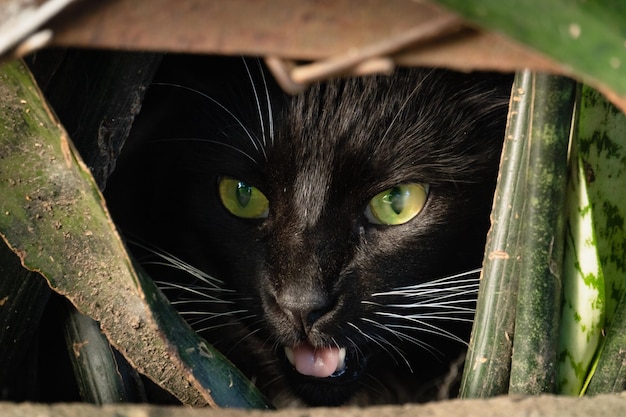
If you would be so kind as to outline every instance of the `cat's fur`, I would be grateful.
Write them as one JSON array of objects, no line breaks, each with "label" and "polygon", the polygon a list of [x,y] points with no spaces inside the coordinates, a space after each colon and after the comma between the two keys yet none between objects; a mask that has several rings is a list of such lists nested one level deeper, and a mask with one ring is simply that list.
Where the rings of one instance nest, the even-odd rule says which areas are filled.
[{"label": "cat's fur", "polygon": [[[469,334],[479,274],[454,275],[480,267],[505,123],[511,77],[492,74],[463,74],[433,69],[399,69],[394,75],[344,79],[312,86],[306,93],[290,98],[277,90],[255,61],[208,59],[209,65],[194,59],[192,74],[188,63],[167,63],[148,96],[134,135],[142,139],[132,141],[108,187],[110,204],[123,229],[166,256],[148,251],[142,259],[196,329],[240,367],[277,404],[335,405],[430,400],[453,360],[462,355]],[[370,199],[383,190],[409,181],[430,184],[428,199],[422,212],[406,224],[391,226],[371,224],[363,213]],[[322,379],[300,375],[286,359],[284,349],[304,342],[316,347],[346,347],[346,368],[342,375]],[[267,219],[245,220],[228,213],[218,199],[217,182],[224,175],[241,179],[259,188],[271,201]],[[176,262],[169,254],[185,262],[177,268],[162,266]],[[205,283],[198,270],[214,278]]]}]

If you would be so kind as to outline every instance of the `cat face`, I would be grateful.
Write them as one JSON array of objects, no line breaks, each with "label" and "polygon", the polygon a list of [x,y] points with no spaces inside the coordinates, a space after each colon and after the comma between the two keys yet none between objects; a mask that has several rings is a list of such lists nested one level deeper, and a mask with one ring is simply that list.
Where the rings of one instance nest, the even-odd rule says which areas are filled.
[{"label": "cat face", "polygon": [[[161,251],[181,259],[176,275],[157,266],[150,271],[167,291],[192,325],[225,354],[279,404],[296,400],[308,405],[416,401],[431,396],[433,384],[461,354],[470,331],[484,243],[510,91],[510,80],[507,76],[466,74],[426,69],[398,70],[394,75],[346,79],[313,86],[300,96],[289,97],[277,91],[255,64],[237,62],[245,71],[231,89],[179,81],[155,85],[164,94],[142,119],[148,129],[137,128],[136,134],[148,138],[136,161],[128,164],[138,170],[129,177],[125,162],[111,182],[113,213],[124,211],[121,225]],[[173,114],[173,96],[181,101],[196,100],[188,111]],[[115,182],[125,176],[124,187]]]}]

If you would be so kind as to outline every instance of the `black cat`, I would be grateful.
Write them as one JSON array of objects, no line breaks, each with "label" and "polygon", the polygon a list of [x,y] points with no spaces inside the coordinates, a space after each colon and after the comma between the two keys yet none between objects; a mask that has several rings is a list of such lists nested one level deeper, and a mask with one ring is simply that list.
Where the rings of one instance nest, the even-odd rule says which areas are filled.
[{"label": "black cat", "polygon": [[238,366],[279,406],[288,404],[327,405],[422,401],[450,390],[443,378],[465,349],[471,327],[483,251],[511,87],[511,76],[494,74],[465,74],[435,69],[398,69],[393,75],[343,79],[311,86],[304,94],[292,97],[280,92],[255,60],[173,57],[163,67],[148,95],[127,150],[107,188],[110,206],[123,231],[141,242],[138,252],[151,273],[189,322]]}]

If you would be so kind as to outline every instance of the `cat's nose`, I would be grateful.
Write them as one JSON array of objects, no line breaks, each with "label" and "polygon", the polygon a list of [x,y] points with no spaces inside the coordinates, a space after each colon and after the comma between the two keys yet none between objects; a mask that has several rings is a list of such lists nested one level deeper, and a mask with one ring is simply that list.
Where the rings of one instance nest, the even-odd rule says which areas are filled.
[{"label": "cat's nose", "polygon": [[328,298],[322,296],[318,296],[311,298],[303,299],[288,297],[280,297],[277,301],[280,308],[294,325],[306,334],[308,334],[315,323],[332,309],[332,304]]}]

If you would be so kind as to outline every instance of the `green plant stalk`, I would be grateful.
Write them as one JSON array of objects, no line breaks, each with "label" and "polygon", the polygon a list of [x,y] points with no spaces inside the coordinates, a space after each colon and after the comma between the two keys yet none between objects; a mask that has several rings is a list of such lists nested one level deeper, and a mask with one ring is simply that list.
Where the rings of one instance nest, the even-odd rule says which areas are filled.
[{"label": "green plant stalk", "polygon": [[[44,279],[37,274],[27,270],[22,267],[17,256],[10,250],[4,242],[0,241],[0,389],[14,385],[23,373],[23,362],[29,346],[32,342],[36,333],[38,325],[51,292]],[[35,386],[29,386],[30,389],[35,390]],[[29,383],[33,381],[25,381]]]},{"label": "green plant stalk", "polygon": [[524,186],[523,180],[527,167],[523,162],[526,160],[526,138],[520,128],[526,125],[529,117],[529,108],[522,103],[523,92],[529,89],[528,80],[517,73],[512,90],[506,132],[492,212],[492,226],[488,233],[476,313],[460,389],[460,397],[467,398],[490,397],[507,393],[510,371],[515,314],[515,302],[517,295],[518,243],[521,226],[520,212],[514,208],[520,206],[523,199],[522,190]]},{"label": "green plant stalk", "polygon": [[64,331],[66,342],[70,350],[70,357],[81,397],[83,401],[96,404],[105,404],[125,402],[145,402],[145,393],[138,377],[134,371],[117,355],[102,332],[97,322],[79,312],[72,305],[67,305],[67,314],[64,321]]},{"label": "green plant stalk", "polygon": [[492,214],[492,227],[488,235],[476,316],[460,392],[461,397],[487,397],[513,392],[535,393],[554,390],[560,294],[560,262],[563,254],[558,242],[562,235],[562,220],[558,215],[563,203],[567,165],[567,150],[575,93],[575,83],[567,79],[524,71],[515,75],[504,146]]},{"label": "green plant stalk", "polygon": [[[28,71],[20,62],[11,62],[0,67],[0,205],[0,234],[27,268],[40,272],[57,292],[64,295],[82,312],[97,320],[111,343],[123,353],[134,367],[179,398],[184,404],[247,408],[268,408],[268,402],[245,378],[216,351],[199,339],[180,318],[178,332],[187,333],[200,353],[191,360],[181,354],[191,348],[178,349],[179,340],[170,335],[171,328],[162,326],[152,305],[158,301],[160,310],[173,312],[171,307],[158,299],[150,288],[145,291],[109,216],[98,188],[89,171],[75,151],[66,133],[52,115]],[[219,371],[198,372],[198,369],[213,369],[214,365]]]},{"label": "green plant stalk", "polygon": [[533,112],[527,127],[529,152],[528,167],[526,179],[525,199],[521,208],[524,226],[522,234],[521,260],[509,394],[531,394],[552,393],[556,391],[558,336],[561,302],[564,219],[563,213],[567,176],[568,150],[576,93],[576,82],[570,79],[551,75],[527,73],[530,78],[530,89],[524,93]]}]

